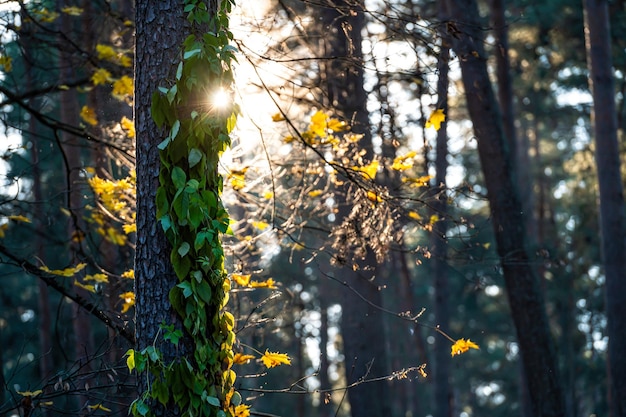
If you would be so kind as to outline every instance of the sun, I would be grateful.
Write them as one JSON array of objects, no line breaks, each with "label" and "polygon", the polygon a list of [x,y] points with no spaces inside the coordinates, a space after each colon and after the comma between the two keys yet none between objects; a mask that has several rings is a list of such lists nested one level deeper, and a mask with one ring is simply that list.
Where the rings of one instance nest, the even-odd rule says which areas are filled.
[{"label": "sun", "polygon": [[220,88],[213,92],[210,96],[210,101],[212,106],[217,109],[224,109],[228,107],[232,104],[232,98],[230,94],[222,88]]}]

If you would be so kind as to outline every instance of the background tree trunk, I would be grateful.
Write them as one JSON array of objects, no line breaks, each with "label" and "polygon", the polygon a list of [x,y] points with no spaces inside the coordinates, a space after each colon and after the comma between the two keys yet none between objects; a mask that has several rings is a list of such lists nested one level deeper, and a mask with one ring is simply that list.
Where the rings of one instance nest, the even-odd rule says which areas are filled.
[{"label": "background tree trunk", "polygon": [[[358,270],[354,269],[350,260],[342,269],[336,269],[337,279],[346,285],[341,292],[342,317],[341,322],[347,382],[351,384],[359,383],[348,391],[352,417],[388,416],[391,412],[387,382],[358,383],[362,379],[381,377],[388,374],[383,320],[381,311],[372,305],[382,306],[382,298],[376,277],[376,257],[369,249]],[[326,64],[325,80],[329,106],[352,125],[352,131],[365,135],[361,142],[371,156],[371,135],[367,107],[367,95],[364,88],[362,61],[362,32],[365,22],[363,1],[327,1],[323,9],[321,18],[325,35],[325,55],[334,58]],[[351,213],[352,205],[347,201],[338,201],[338,224]],[[367,303],[357,297],[355,291],[373,304]]]},{"label": "background tree trunk", "polygon": [[607,332],[609,337],[608,353],[609,407],[612,416],[619,417],[626,416],[626,344],[626,247],[624,223],[624,204],[617,133],[617,120],[608,11],[608,2],[601,0],[585,0],[585,34],[589,72],[589,84],[592,92],[594,104],[592,118],[596,146],[595,155],[598,177],[602,252],[606,281],[605,293],[606,297]]},{"label": "background tree trunk", "polygon": [[478,150],[488,194],[493,227],[507,291],[509,302],[527,378],[535,416],[542,417],[564,416],[565,409],[555,352],[538,277],[530,265],[527,250],[527,242],[522,205],[517,188],[510,149],[507,143],[501,120],[501,116],[488,75],[476,1],[448,0],[451,19],[448,28],[454,39],[453,47],[460,62],[467,103],[478,145]]}]

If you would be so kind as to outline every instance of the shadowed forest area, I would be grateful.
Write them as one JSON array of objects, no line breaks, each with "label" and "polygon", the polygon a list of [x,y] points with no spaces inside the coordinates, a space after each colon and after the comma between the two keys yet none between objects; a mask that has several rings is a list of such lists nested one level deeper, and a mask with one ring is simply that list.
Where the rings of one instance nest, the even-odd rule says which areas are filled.
[{"label": "shadowed forest area", "polygon": [[0,2],[0,355],[0,417],[29,416],[400,417],[626,417],[626,239],[622,160],[626,110],[626,1],[424,0],[5,0]]}]

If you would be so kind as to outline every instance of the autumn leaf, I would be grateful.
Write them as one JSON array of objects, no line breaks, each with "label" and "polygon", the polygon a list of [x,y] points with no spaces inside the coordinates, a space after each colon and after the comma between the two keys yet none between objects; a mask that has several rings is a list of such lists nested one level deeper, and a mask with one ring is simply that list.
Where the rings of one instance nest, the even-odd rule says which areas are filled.
[{"label": "autumn leaf", "polygon": [[108,278],[106,274],[101,273],[97,273],[97,274],[90,275],[86,275],[83,280],[86,281],[93,281],[97,283],[108,283]]},{"label": "autumn leaf", "polygon": [[459,355],[463,353],[468,351],[470,348],[473,349],[480,349],[478,345],[473,342],[469,339],[466,340],[462,338],[463,339],[459,339],[452,345],[451,350],[451,356]]},{"label": "autumn leaf", "polygon": [[362,166],[355,166],[352,168],[356,171],[360,172],[369,179],[374,179],[378,170],[379,166],[379,161],[375,160],[369,164]]},{"label": "autumn leaf", "polygon": [[322,111],[317,111],[311,118],[311,122],[308,130],[314,134],[322,138],[326,137],[328,133],[327,131],[328,127],[327,123],[328,115]]},{"label": "autumn leaf", "polygon": [[79,7],[73,6],[68,6],[70,7],[65,7],[61,9],[62,12],[69,15],[74,16],[79,16],[83,13],[83,9]]},{"label": "autumn leaf", "polygon": [[12,215],[8,217],[10,220],[28,223],[31,223],[31,220],[26,217],[22,215]]},{"label": "autumn leaf", "polygon": [[375,192],[371,191],[367,191],[367,198],[371,201],[375,203],[380,203],[384,200]]},{"label": "autumn leaf", "polygon": [[284,116],[280,113],[275,113],[277,114],[272,115],[272,120],[273,122],[277,122],[284,121],[285,120]]},{"label": "autumn leaf", "polygon": [[126,131],[128,137],[130,138],[134,138],[135,136],[135,129],[134,122],[126,117],[127,116],[123,116],[121,121],[120,124],[122,128]]},{"label": "autumn leaf", "polygon": [[29,397],[33,398],[43,393],[43,391],[41,390],[37,390],[32,392],[30,391],[17,391],[17,394],[21,395],[24,397]]},{"label": "autumn leaf", "polygon": [[255,288],[263,288],[276,289],[275,280],[274,282],[273,278],[269,278],[265,281],[251,281],[249,285],[250,287]]},{"label": "autumn leaf", "polygon": [[240,365],[249,363],[250,361],[251,360],[255,358],[255,356],[246,354],[238,353],[237,352],[234,356],[233,361],[234,364],[238,364]]},{"label": "autumn leaf", "polygon": [[134,279],[135,277],[134,270],[130,269],[132,270],[128,270],[121,274],[122,279],[123,278],[130,279]]},{"label": "autumn leaf", "polygon": [[311,197],[316,197],[320,196],[323,192],[322,190],[311,190],[313,191],[309,191],[308,194]]},{"label": "autumn leaf", "polygon": [[249,285],[251,276],[250,274],[246,274],[246,275],[234,273],[231,276],[233,280],[234,281],[239,285],[243,287],[247,287]]},{"label": "autumn leaf", "polygon": [[94,126],[98,124],[98,122],[94,109],[86,105],[84,105],[81,110],[80,114],[80,118],[86,123],[92,126]]},{"label": "autumn leaf", "polygon": [[436,130],[439,130],[441,126],[441,123],[444,122],[446,117],[444,113],[443,109],[436,109],[436,110],[432,112],[425,124],[426,129],[427,128],[432,127]]},{"label": "autumn leaf", "polygon": [[269,224],[263,221],[253,221],[252,223],[253,227],[257,228],[258,230],[262,231],[268,228],[269,226]]},{"label": "autumn leaf", "polygon": [[409,169],[413,167],[413,163],[412,159],[418,154],[412,151],[405,155],[399,156],[394,159],[391,169],[399,171],[403,171]]},{"label": "autumn leaf", "polygon": [[107,84],[111,78],[111,73],[107,70],[103,68],[98,68],[92,75],[91,80],[92,82],[95,86],[100,85]]},{"label": "autumn leaf", "polygon": [[263,198],[269,200],[270,200],[274,197],[274,193],[271,191],[265,191],[263,194]]},{"label": "autumn leaf", "polygon": [[56,275],[67,277],[72,277],[86,267],[87,263],[80,263],[75,266],[76,267],[71,267],[63,269],[64,270],[51,270],[46,266],[45,265],[40,267],[40,269],[46,272],[51,274]]},{"label": "autumn leaf", "polygon": [[267,350],[260,359],[267,368],[271,368],[282,364],[291,365],[291,360],[287,354],[276,353],[270,352]]},{"label": "autumn leaf", "polygon": [[4,70],[4,72],[8,73],[12,71],[12,58],[9,56],[2,55],[1,57],[0,55],[0,65]]},{"label": "autumn leaf", "polygon": [[125,301],[122,307],[122,313],[126,313],[131,307],[135,305],[135,296],[134,292],[125,292],[118,297]]},{"label": "autumn leaf", "polygon": [[93,405],[88,405],[88,409],[92,411],[100,410],[103,411],[107,412],[111,412],[111,409],[107,408],[100,403],[99,404]]},{"label": "autumn leaf", "polygon": [[241,404],[237,406],[236,405],[234,412],[234,417],[249,417],[250,415],[250,406],[245,404]]},{"label": "autumn leaf", "polygon": [[132,97],[134,91],[133,88],[133,81],[129,76],[124,75],[113,83],[113,87],[112,94],[117,98],[124,98],[127,96]]},{"label": "autumn leaf", "polygon": [[74,281],[74,285],[87,291],[92,293],[96,293],[96,290],[94,285],[90,284],[84,284],[76,280]]},{"label": "autumn leaf", "polygon": [[133,224],[126,224],[122,226],[123,229],[126,234],[129,234],[137,231],[137,228],[136,223],[131,223]]},{"label": "autumn leaf", "polygon": [[408,217],[419,222],[422,218],[419,213],[418,213],[414,211],[410,211],[408,214]]},{"label": "autumn leaf", "polygon": [[98,59],[103,60],[111,60],[117,57],[117,53],[115,51],[112,47],[108,45],[107,45],[100,44],[96,45],[96,50],[98,58]]},{"label": "autumn leaf", "polygon": [[434,177],[430,175],[425,175],[427,176],[423,176],[416,178],[408,177],[404,177],[400,180],[404,183],[408,183],[412,187],[425,187],[429,185],[429,181]]}]

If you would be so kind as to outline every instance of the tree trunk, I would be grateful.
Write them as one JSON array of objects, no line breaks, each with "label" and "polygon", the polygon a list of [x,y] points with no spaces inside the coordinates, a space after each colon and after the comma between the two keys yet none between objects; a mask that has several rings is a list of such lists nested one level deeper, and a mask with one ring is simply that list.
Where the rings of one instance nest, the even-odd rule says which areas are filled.
[{"label": "tree trunk", "polygon": [[593,96],[594,110],[592,115],[596,148],[595,157],[598,173],[601,235],[603,260],[606,280],[606,300],[607,332],[609,337],[608,354],[609,406],[610,414],[614,417],[626,417],[626,358],[623,353],[626,349],[626,304],[625,300],[626,288],[626,247],[624,223],[624,202],[620,170],[620,164],[617,131],[617,121],[608,11],[608,2],[604,0],[585,0],[585,34],[590,78],[589,83]]},{"label": "tree trunk", "polygon": [[[338,279],[346,285],[341,291],[342,307],[342,318],[341,323],[347,379],[348,384],[356,384],[348,393],[352,417],[390,416],[389,389],[386,381],[363,383],[359,381],[388,375],[382,312],[375,306],[382,306],[382,297],[375,277],[377,261],[372,251],[368,250],[366,257],[360,264],[360,269],[355,270],[350,262],[340,270],[336,269]],[[325,76],[329,105],[341,116],[350,121],[354,132],[364,134],[362,141],[367,152],[372,155],[371,138],[367,108],[367,95],[364,88],[362,61],[362,33],[365,22],[363,1],[329,1],[321,11],[326,55],[333,58],[326,66]],[[351,213],[352,207],[345,201],[338,201],[338,224]],[[358,293],[372,304],[359,299],[354,291]]]},{"label": "tree trunk", "polygon": [[[174,324],[176,328],[182,328],[181,320],[169,303],[169,290],[178,283],[170,261],[170,248],[161,226],[157,221],[155,198],[159,182],[160,159],[157,146],[167,135],[156,126],[151,117],[151,97],[161,82],[174,74],[175,64],[180,59],[180,48],[188,32],[184,29],[189,27],[183,13],[183,2],[179,0],[162,0],[158,1],[138,0],[136,4],[135,107],[136,142],[137,210],[136,218],[137,234],[135,262],[136,328],[136,349],[141,350],[150,345],[155,345],[163,355],[163,363],[171,363],[175,357],[185,354],[187,343],[182,339],[178,348],[172,343],[164,342],[160,328],[161,323]],[[152,411],[157,415],[177,415],[178,411],[172,407],[168,409],[156,403]],[[146,391],[146,376],[138,378],[140,392]]]},{"label": "tree trunk", "polygon": [[507,290],[509,302],[527,378],[535,416],[540,417],[563,416],[565,411],[553,341],[551,336],[538,276],[530,266],[522,205],[517,188],[510,149],[506,140],[501,117],[488,75],[476,1],[448,0],[452,20],[447,27],[454,38],[453,46],[460,63],[467,104],[477,140],[479,155],[487,189],[494,232]]},{"label": "tree trunk", "polygon": [[[448,226],[446,217],[447,208],[446,176],[448,165],[447,159],[448,155],[446,121],[437,132],[435,167],[435,184],[433,188],[434,200],[432,204],[432,211],[441,219],[433,225],[432,241],[434,289],[434,308],[436,325],[441,327],[444,331],[448,329],[450,320],[449,301],[450,295],[447,266],[447,244],[446,235]],[[449,341],[442,337],[437,337],[435,342],[434,403],[434,411],[435,417],[451,417],[453,409],[450,382],[450,349]],[[437,91],[438,99],[437,108],[443,110],[444,114],[448,114],[448,93],[449,81],[448,76],[450,48],[450,40],[446,33],[442,30],[441,46],[438,58],[438,72]],[[438,15],[443,22],[449,16],[444,2],[440,2]]]}]

